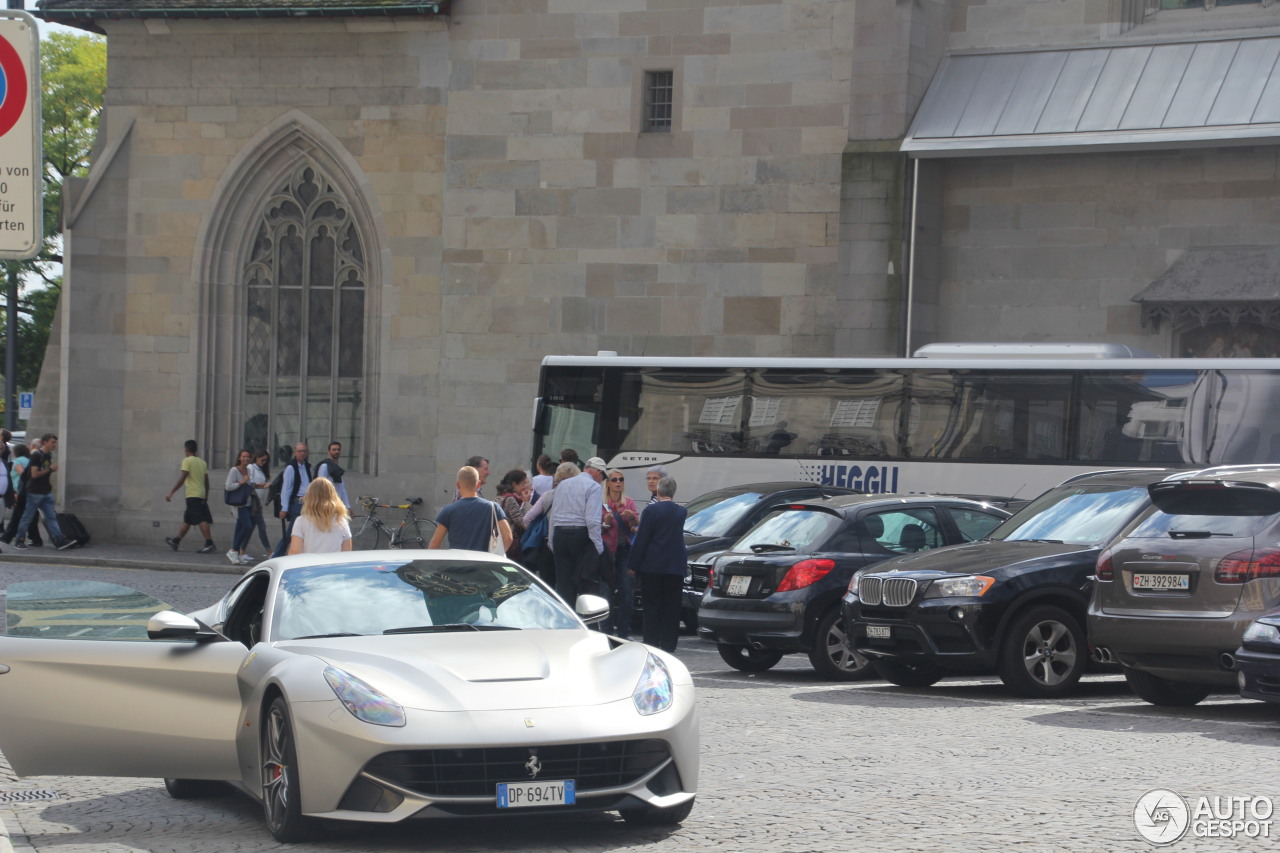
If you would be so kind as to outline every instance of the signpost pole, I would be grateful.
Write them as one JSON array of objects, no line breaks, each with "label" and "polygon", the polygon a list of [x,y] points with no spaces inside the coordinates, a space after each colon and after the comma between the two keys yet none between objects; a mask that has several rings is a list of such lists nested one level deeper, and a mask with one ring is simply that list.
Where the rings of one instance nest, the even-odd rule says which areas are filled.
[{"label": "signpost pole", "polygon": [[[43,206],[39,46],[37,20],[22,9],[24,0],[6,0],[6,9],[0,10],[0,260],[27,260],[39,254],[43,240]],[[17,415],[17,327],[19,274],[9,269],[6,283],[5,428],[15,430]]]}]

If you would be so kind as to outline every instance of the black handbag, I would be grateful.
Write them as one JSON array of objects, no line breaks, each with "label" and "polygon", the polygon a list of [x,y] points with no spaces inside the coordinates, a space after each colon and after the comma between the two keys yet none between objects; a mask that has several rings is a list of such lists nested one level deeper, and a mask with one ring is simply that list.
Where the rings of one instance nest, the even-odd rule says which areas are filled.
[{"label": "black handbag", "polygon": [[233,489],[228,490],[224,490],[224,495],[225,503],[230,506],[241,507],[248,504],[254,489],[250,483],[245,483]]}]

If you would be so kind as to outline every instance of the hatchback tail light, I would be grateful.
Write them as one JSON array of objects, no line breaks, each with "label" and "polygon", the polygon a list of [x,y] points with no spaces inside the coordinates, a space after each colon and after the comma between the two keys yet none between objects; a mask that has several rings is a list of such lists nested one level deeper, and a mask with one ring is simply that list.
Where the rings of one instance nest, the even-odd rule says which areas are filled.
[{"label": "hatchback tail light", "polygon": [[825,576],[835,568],[835,561],[828,559],[807,559],[793,565],[787,572],[777,588],[778,592],[797,590],[813,584]]},{"label": "hatchback tail light", "polygon": [[1242,584],[1259,578],[1280,577],[1280,550],[1272,549],[1262,550],[1243,550],[1228,555],[1220,560],[1215,568],[1214,577],[1216,582],[1224,584]]},{"label": "hatchback tail light", "polygon": [[1100,554],[1097,560],[1095,574],[1096,579],[1100,581],[1110,581],[1114,580],[1114,576],[1113,555],[1111,549],[1104,549]]}]

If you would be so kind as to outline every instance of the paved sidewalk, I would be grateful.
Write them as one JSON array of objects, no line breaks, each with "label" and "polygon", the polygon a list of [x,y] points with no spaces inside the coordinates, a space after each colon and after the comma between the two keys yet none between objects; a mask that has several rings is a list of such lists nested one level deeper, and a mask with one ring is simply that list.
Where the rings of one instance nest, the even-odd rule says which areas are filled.
[{"label": "paved sidewalk", "polygon": [[[199,536],[189,537],[182,544],[182,548],[175,552],[159,536],[156,546],[101,544],[95,541],[86,546],[60,551],[47,544],[42,547],[18,550],[9,545],[0,545],[0,561],[94,567],[206,572],[239,575],[250,566],[234,566],[228,561],[222,548],[210,554],[200,554],[197,549],[203,544]],[[7,853],[1,845],[0,853]]]}]

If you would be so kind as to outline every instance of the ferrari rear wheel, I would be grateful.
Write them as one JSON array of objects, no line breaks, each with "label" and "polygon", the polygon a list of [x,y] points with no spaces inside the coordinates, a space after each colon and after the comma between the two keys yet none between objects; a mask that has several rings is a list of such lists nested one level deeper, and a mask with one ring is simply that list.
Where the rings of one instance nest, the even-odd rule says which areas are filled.
[{"label": "ferrari rear wheel", "polygon": [[316,834],[316,820],[302,816],[300,805],[300,788],[297,773],[296,747],[293,740],[287,705],[284,699],[278,696],[271,703],[264,721],[262,735],[262,800],[268,829],[276,840],[285,843],[301,842],[314,838]]},{"label": "ferrari rear wheel", "polygon": [[641,826],[670,826],[678,824],[688,817],[694,805],[694,798],[679,805],[668,808],[654,808],[622,810],[621,815],[629,823]]}]

